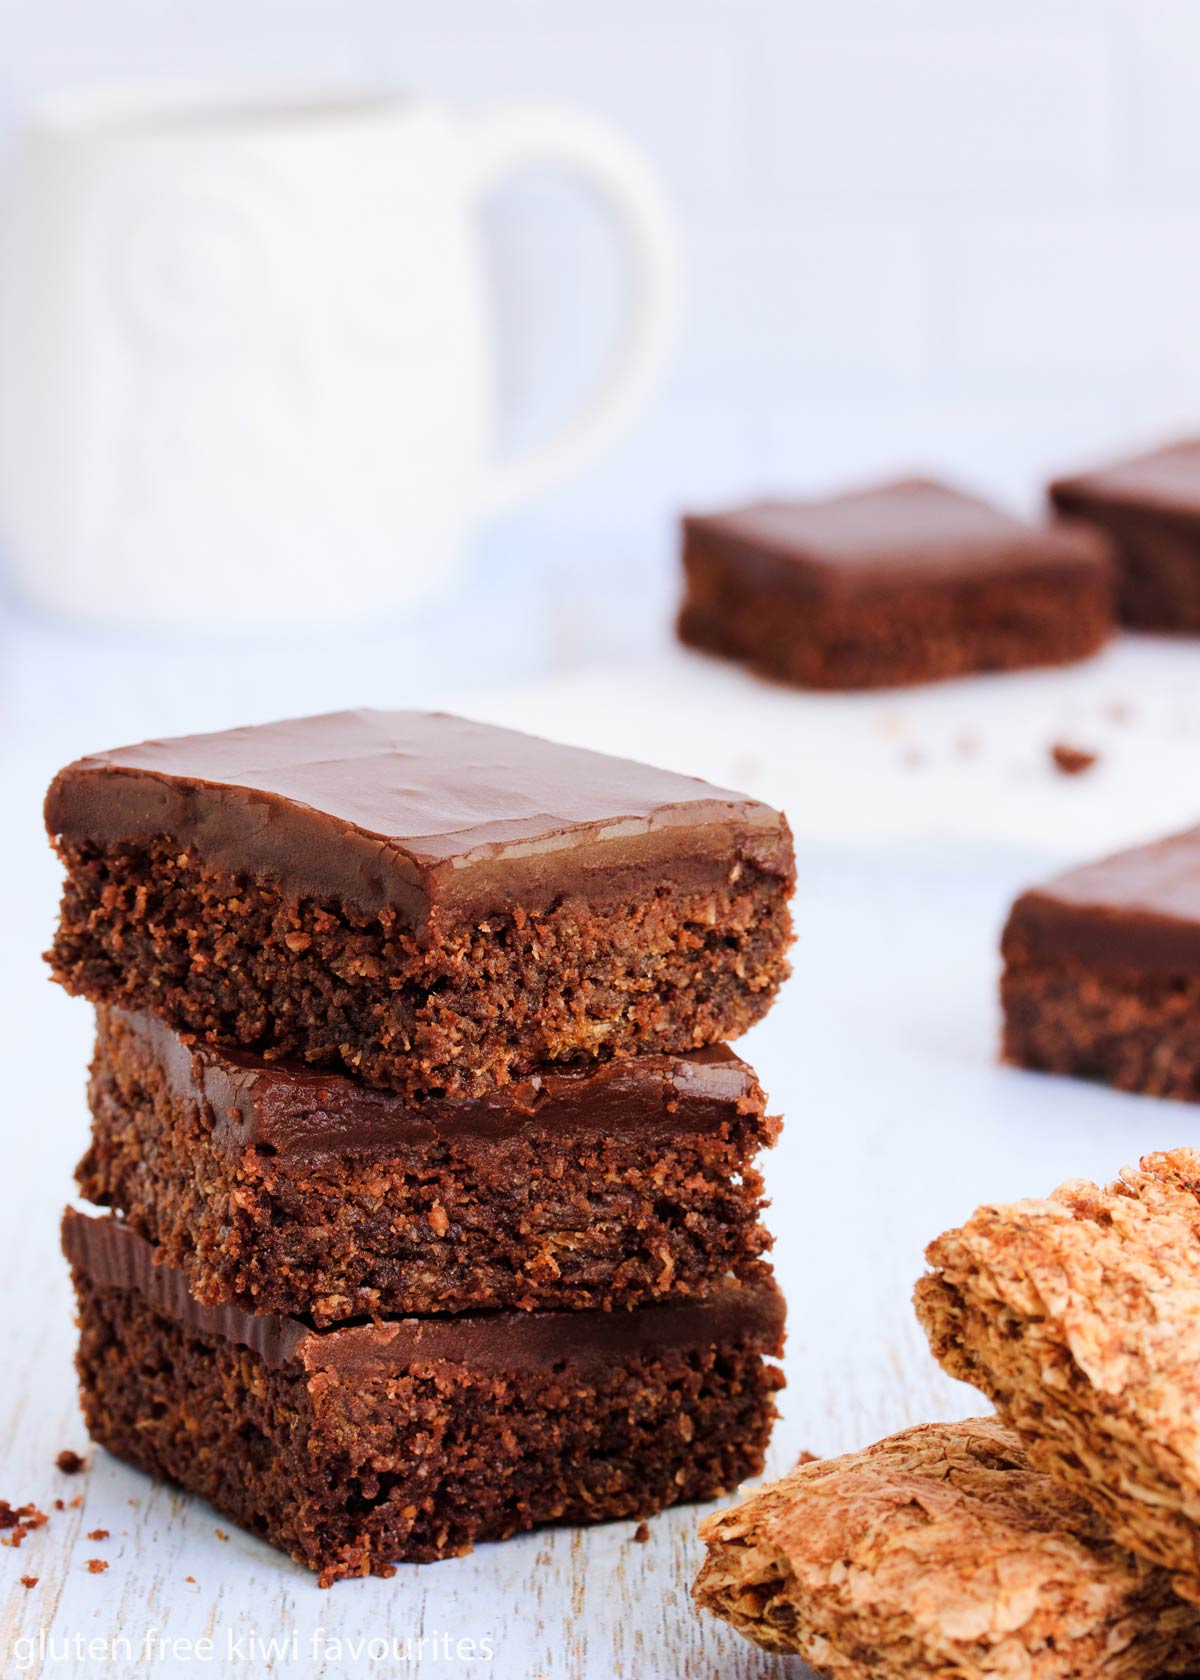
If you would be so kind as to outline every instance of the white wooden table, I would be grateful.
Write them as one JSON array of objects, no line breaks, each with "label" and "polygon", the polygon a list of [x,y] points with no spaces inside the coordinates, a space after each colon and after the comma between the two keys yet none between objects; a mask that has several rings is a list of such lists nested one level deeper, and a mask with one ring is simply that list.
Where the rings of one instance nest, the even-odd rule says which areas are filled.
[{"label": "white wooden table", "polygon": [[[985,1409],[934,1368],[907,1304],[925,1241],[984,1199],[1043,1192],[1066,1176],[1107,1176],[1142,1151],[1197,1140],[1200,1112],[996,1067],[995,938],[1011,892],[1060,859],[1196,816],[1200,651],[1129,647],[1087,672],[844,702],[793,697],[683,658],[619,679],[590,676],[475,700],[472,710],[671,761],[785,801],[801,842],[796,973],[770,1018],[741,1044],[788,1123],[768,1170],[778,1270],[789,1300],[788,1383],[769,1468],[784,1470],[803,1447],[822,1454],[859,1446],[912,1422]],[[694,1508],[652,1520],[648,1544],[633,1542],[634,1524],[541,1533],[455,1561],[319,1591],[309,1575],[209,1511],[86,1447],[73,1393],[71,1308],[55,1227],[84,1138],[89,1011],[44,982],[37,959],[51,924],[58,876],[38,831],[36,804],[49,771],[70,754],[102,745],[145,704],[130,686],[96,707],[49,708],[38,730],[4,726],[4,782],[13,826],[2,842],[10,892],[0,970],[5,1005],[6,1357],[0,1382],[0,1497],[41,1506],[83,1495],[15,1550],[0,1551],[0,1675],[335,1675],[547,1677],[734,1677],[807,1672],[760,1653],[691,1607],[687,1591],[699,1561]],[[246,717],[345,701],[356,673],[346,669],[333,681],[253,696]],[[1103,748],[1104,762],[1070,782],[1046,768],[1045,745],[1060,734]],[[60,1448],[89,1451],[87,1474],[68,1479],[53,1468]],[[170,728],[217,720],[176,695]],[[444,1636],[484,1649],[482,1661],[447,1657]]]}]

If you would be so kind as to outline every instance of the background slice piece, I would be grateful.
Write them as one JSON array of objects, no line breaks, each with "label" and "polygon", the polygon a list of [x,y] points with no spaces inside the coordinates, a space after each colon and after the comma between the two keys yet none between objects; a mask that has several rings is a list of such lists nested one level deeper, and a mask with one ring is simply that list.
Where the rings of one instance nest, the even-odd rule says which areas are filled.
[{"label": "background slice piece", "polygon": [[1118,608],[1123,621],[1143,629],[1200,633],[1200,439],[1188,439],[1051,484],[1049,495],[1058,511],[1090,522],[1112,540],[1118,560]]},{"label": "background slice piece", "polygon": [[854,689],[920,683],[969,673],[1064,663],[1095,653],[1111,630],[1112,565],[1105,538],[1080,526],[1029,526],[974,497],[933,481],[912,478],[818,501],[762,502],[721,514],[687,517],[683,526],[683,565],[686,588],[678,626],[680,638],[691,646],[742,662],[773,678],[816,689]]},{"label": "background slice piece", "polygon": [[1200,1665],[1200,1614],[1173,1597],[1167,1573],[1120,1549],[1085,1502],[1031,1465],[1017,1436],[993,1418],[916,1427],[844,1458],[800,1464],[784,1480],[755,1491],[743,1504],[708,1518],[700,1528],[709,1553],[693,1589],[697,1601],[767,1650],[797,1653],[830,1680],[910,1680],[914,1677],[1020,1676],[1022,1680],[1134,1680]]},{"label": "background slice piece", "polygon": [[1025,1439],[1032,1462],[1089,1501],[1121,1543],[1173,1571],[1176,1590],[1200,1605],[1200,1151],[1180,1149],[1146,1157],[1105,1190],[1086,1182],[1067,1183],[1048,1198],[980,1208],[965,1225],[938,1238],[926,1251],[931,1270],[916,1286],[916,1309],[938,1359],[948,1373],[981,1389]]},{"label": "background slice piece", "polygon": [[1001,982],[1005,1057],[1016,1064],[1049,1071],[1098,1078],[1125,1090],[1200,1101],[1200,827],[1084,865],[1020,895],[1010,913],[1001,943],[1005,966]]}]

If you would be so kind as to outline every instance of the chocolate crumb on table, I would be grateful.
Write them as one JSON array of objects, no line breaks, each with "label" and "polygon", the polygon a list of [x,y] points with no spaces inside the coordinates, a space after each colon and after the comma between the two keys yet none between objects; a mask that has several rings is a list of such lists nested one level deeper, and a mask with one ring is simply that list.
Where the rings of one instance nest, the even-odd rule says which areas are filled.
[{"label": "chocolate crumb on table", "polygon": [[106,1571],[109,1567],[109,1563],[105,1560],[97,1558],[91,1558],[86,1561],[86,1567],[88,1572],[92,1574],[98,1574]]},{"label": "chocolate crumb on table", "polygon": [[57,775],[46,798],[46,824],[68,873],[59,928],[48,960],[68,992],[156,1016],[205,1041],[336,1070],[412,1097],[475,1097],[550,1063],[588,1064],[620,1055],[684,1052],[739,1035],[764,1014],[787,971],[794,860],[787,820],[765,804],[688,777],[440,714],[354,711],[130,747],[80,760]]},{"label": "chocolate crumb on table", "polygon": [[1024,1439],[1031,1461],[1091,1505],[1121,1544],[1170,1570],[1175,1591],[1200,1606],[1200,1175],[1200,1151],[1179,1149],[1146,1157],[1105,1189],[1085,1181],[1067,1182],[1046,1199],[980,1207],[961,1228],[944,1233],[926,1251],[930,1271],[917,1284],[915,1304],[934,1353],[948,1374],[980,1389]]},{"label": "chocolate crumb on table", "polygon": [[1050,756],[1055,768],[1064,775],[1073,776],[1080,774],[1090,769],[1097,763],[1099,755],[1095,752],[1062,742],[1056,742],[1050,746]]},{"label": "chocolate crumb on table", "polygon": [[1003,1052],[1009,1062],[1035,1069],[1100,1079],[1123,1090],[1200,1101],[1200,832],[1198,828],[1079,867],[1021,894],[1012,907],[1002,939]]},{"label": "chocolate crumb on table", "polygon": [[77,1453],[69,1449],[61,1450],[55,1460],[56,1466],[61,1472],[71,1475],[79,1473],[84,1469],[86,1460]]},{"label": "chocolate crumb on table", "polygon": [[640,1544],[644,1544],[648,1542],[650,1538],[650,1529],[647,1523],[643,1521],[639,1523],[635,1529],[632,1537],[635,1542]]},{"label": "chocolate crumb on table", "polygon": [[19,1549],[23,1541],[31,1532],[44,1526],[50,1518],[31,1501],[15,1508],[7,1500],[0,1500],[0,1544],[13,1549]]},{"label": "chocolate crumb on table", "polygon": [[105,1540],[110,1537],[109,1530],[102,1528],[98,1528],[88,1533],[87,1538],[92,1541],[97,1542]]},{"label": "chocolate crumb on table", "polygon": [[1013,1680],[1141,1680],[1200,1667],[1200,1613],[1174,1597],[1167,1572],[1121,1549],[1080,1496],[1032,1464],[1018,1436],[992,1417],[909,1429],[863,1451],[799,1466],[781,1481],[755,1490],[743,1503],[705,1519],[700,1531],[709,1551],[693,1589],[696,1601],[767,1651],[798,1654],[829,1680]]},{"label": "chocolate crumb on table", "polygon": [[179,1271],[154,1263],[149,1244],[118,1221],[66,1211],[62,1238],[77,1290],[81,1338],[78,1362],[85,1418],[93,1439],[129,1463],[183,1486],[319,1573],[322,1586],[346,1576],[393,1573],[395,1563],[449,1557],[542,1524],[645,1517],[672,1504],[715,1498],[760,1471],[782,1377],[783,1301],[767,1269],[694,1300],[656,1303],[626,1311],[496,1312],[456,1317],[389,1319],[319,1330],[297,1319],[196,1303]]},{"label": "chocolate crumb on table", "polygon": [[1049,499],[1059,511],[1090,523],[1112,541],[1117,561],[1119,616],[1130,625],[1149,630],[1200,634],[1200,439],[1190,439],[1052,483]]},{"label": "chocolate crumb on table", "polygon": [[20,1584],[27,1589],[31,1589],[37,1586],[39,1581],[39,1577],[30,1575],[22,1575],[20,1578]]},{"label": "chocolate crumb on table", "polygon": [[927,479],[911,479],[817,501],[768,502],[682,521],[685,592],[677,633],[687,645],[746,664],[768,677],[816,689],[860,689],[925,682],[971,673],[1073,662],[1097,652],[1111,631],[1113,574],[1107,539],[1093,530],[1066,521],[1035,528],[973,497]]},{"label": "chocolate crumb on table", "polygon": [[96,1204],[117,1209],[156,1249],[157,1258],[183,1270],[198,1301],[309,1315],[318,1327],[354,1316],[517,1309],[602,1308],[701,1294],[725,1278],[753,1270],[770,1243],[760,1221],[764,1186],[754,1159],[779,1133],[752,1070],[723,1045],[679,1056],[648,1054],[587,1069],[547,1070],[479,1098],[421,1103],[361,1086],[345,1077],[204,1046],[190,1049],[154,1017],[100,1007],[91,1083],[92,1141],[77,1174],[81,1194]]}]

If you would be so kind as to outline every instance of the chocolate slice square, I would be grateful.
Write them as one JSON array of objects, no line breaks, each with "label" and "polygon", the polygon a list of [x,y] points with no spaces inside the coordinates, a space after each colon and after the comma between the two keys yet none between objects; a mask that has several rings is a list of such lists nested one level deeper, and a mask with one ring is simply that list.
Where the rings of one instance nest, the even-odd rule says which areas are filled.
[{"label": "chocolate slice square", "polygon": [[933,481],[913,478],[820,501],[762,502],[725,513],[683,519],[685,594],[679,620],[679,637],[691,646],[747,664],[765,675],[806,688],[853,689],[918,683],[970,673],[1070,662],[1095,653],[1111,629],[1111,561],[1104,537],[1075,525],[1029,526],[970,495]]},{"label": "chocolate slice square", "polygon": [[1102,1080],[1124,1090],[1200,1101],[1200,828],[1080,866],[1020,895],[1012,907],[1002,938],[1004,968],[1001,982],[1005,1058],[1021,1066]]},{"label": "chocolate slice square", "polygon": [[646,1051],[684,1052],[740,1034],[766,1010],[786,973],[794,863],[787,820],[764,804],[685,776],[436,713],[357,711],[139,745],[85,758],[59,772],[46,799],[46,823],[68,871],[61,923],[48,960],[68,991],[156,1016],[209,1042],[328,1067],[411,1096],[474,1096],[548,1063],[586,1062]]},{"label": "chocolate slice square", "polygon": [[532,1310],[619,1308],[702,1295],[728,1276],[756,1276],[770,1240],[759,1221],[764,1192],[755,1157],[779,1131],[752,1070],[724,1045],[682,1055],[651,1054],[583,1068],[550,1069],[473,1099],[414,1101],[334,1074],[183,1041],[154,1017],[100,1007],[91,1083],[92,1139],[76,1176],[87,1200],[118,1210],[163,1261],[181,1270],[198,1302],[304,1315],[320,1326],[365,1315],[450,1313],[505,1308]]},{"label": "chocolate slice square", "polygon": [[62,1237],[78,1296],[81,1340],[77,1362],[85,1417],[92,1438],[125,1461],[178,1484],[319,1574],[322,1586],[347,1576],[390,1575],[398,1562],[447,1558],[543,1524],[644,1517],[672,1504],[714,1498],[760,1470],[775,1411],[785,1313],[772,1280],[723,1286],[702,1301],[645,1306],[629,1312],[491,1313],[442,1318],[393,1318],[321,1331],[293,1317],[200,1306],[178,1271],[154,1264],[149,1244],[114,1219],[91,1219],[67,1210]]},{"label": "chocolate slice square", "polygon": [[1060,512],[1088,522],[1111,539],[1118,563],[1118,614],[1127,624],[1150,630],[1200,633],[1200,438],[1183,441],[1081,474],[1060,478],[1049,487],[1050,500]]}]

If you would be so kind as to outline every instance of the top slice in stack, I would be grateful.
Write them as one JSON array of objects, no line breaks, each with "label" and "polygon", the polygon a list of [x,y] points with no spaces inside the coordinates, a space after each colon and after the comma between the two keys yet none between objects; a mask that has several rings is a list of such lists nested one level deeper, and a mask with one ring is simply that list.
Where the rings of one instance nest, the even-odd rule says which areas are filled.
[{"label": "top slice in stack", "polygon": [[410,1097],[472,1098],[546,1063],[582,1063],[645,1051],[683,1052],[740,1034],[765,1012],[786,973],[794,861],[787,821],[770,807],[690,778],[437,713],[353,711],[130,747],[80,760],[57,776],[46,799],[46,822],[69,873],[60,926],[49,960],[68,991],[151,1015],[209,1042],[334,1069]]}]

